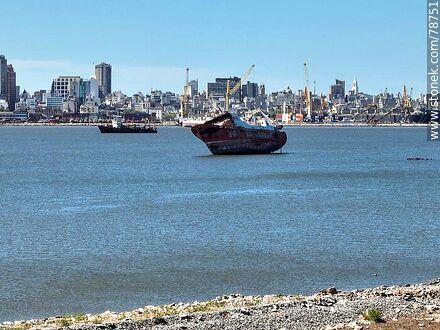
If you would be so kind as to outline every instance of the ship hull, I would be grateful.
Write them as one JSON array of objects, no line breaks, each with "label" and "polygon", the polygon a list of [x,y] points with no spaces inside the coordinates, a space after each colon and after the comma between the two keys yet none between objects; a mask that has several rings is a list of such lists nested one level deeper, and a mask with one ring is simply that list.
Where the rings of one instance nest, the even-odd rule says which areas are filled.
[{"label": "ship hull", "polygon": [[157,133],[157,129],[153,127],[123,127],[119,128],[108,126],[98,126],[99,129],[101,133]]},{"label": "ship hull", "polygon": [[417,113],[411,115],[411,121],[414,123],[418,123],[425,124],[429,123],[431,118],[429,113]]},{"label": "ship hull", "polygon": [[214,125],[204,124],[191,127],[193,134],[203,141],[209,149],[215,155],[232,155],[255,154],[268,154],[276,151],[282,148],[288,139],[286,133],[278,130],[251,129],[240,127],[235,127],[227,128]]}]

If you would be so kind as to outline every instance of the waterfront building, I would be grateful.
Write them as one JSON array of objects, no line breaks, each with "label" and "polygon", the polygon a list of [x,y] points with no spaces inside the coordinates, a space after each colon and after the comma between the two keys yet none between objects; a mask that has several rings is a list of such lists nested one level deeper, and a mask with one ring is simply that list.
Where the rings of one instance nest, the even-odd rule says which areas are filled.
[{"label": "waterfront building", "polygon": [[[236,77],[230,77],[228,78],[217,78],[216,77],[215,82],[208,82],[207,85],[207,94],[208,98],[211,97],[219,99],[220,98],[224,98],[227,90],[227,83],[229,80],[229,88],[232,89],[236,84],[240,82],[240,78]],[[238,89],[236,93],[235,93],[230,97],[232,98],[236,101],[240,101],[241,99],[241,89]]]},{"label": "waterfront building", "polygon": [[87,96],[95,99],[99,99],[99,88],[98,83],[95,77],[93,76],[91,76],[89,80],[90,88],[88,92],[89,93],[85,95]]},{"label": "waterfront building", "polygon": [[37,104],[36,100],[32,97],[28,98],[27,98],[25,102],[26,108],[26,110],[30,113],[35,113],[35,111]]},{"label": "waterfront building", "polygon": [[198,94],[198,80],[192,80],[188,82],[188,86],[189,88],[188,93],[191,98]]},{"label": "waterfront building", "polygon": [[152,108],[148,109],[148,113],[151,117],[153,120],[157,120],[161,121],[162,120],[163,108],[161,107],[154,107],[156,108]]},{"label": "waterfront building", "polygon": [[153,105],[153,106],[161,104],[162,100],[162,91],[158,90],[151,90],[150,96],[150,100]]},{"label": "waterfront building", "polygon": [[127,96],[120,91],[116,91],[106,96],[105,103],[106,105],[111,106],[120,106],[124,104],[127,98]]},{"label": "waterfront building", "polygon": [[244,101],[245,96],[246,97],[251,98],[256,98],[258,94],[259,90],[258,84],[256,83],[252,83],[248,81],[246,84],[242,85],[242,94],[241,96]]},{"label": "waterfront building", "polygon": [[[25,112],[23,112],[3,111],[1,112],[0,113],[0,121],[26,121],[28,118],[28,113],[24,111]],[[6,105],[6,101],[4,100],[0,100],[0,109],[2,109],[2,103],[3,101]]]},{"label": "waterfront building", "polygon": [[47,105],[47,100],[50,96],[51,98],[51,92],[49,91],[47,91],[43,93],[42,96],[41,102],[46,103]]},{"label": "waterfront building", "polygon": [[165,92],[167,93],[163,93],[161,97],[161,105],[166,106],[172,105],[171,104],[171,102],[172,96],[170,92]]},{"label": "waterfront building", "polygon": [[[176,105],[180,106],[180,101],[179,97],[175,94],[171,92],[166,92],[161,94],[160,104],[164,106]],[[196,96],[195,94],[194,96]]]},{"label": "waterfront building", "polygon": [[63,97],[59,96],[47,96],[46,101],[46,105],[48,109],[57,110],[61,110],[61,109],[63,105]]},{"label": "waterfront building", "polygon": [[7,60],[4,55],[0,55],[0,99],[6,100],[7,98]]},{"label": "waterfront building", "polygon": [[42,102],[43,102],[43,97],[46,92],[47,94],[47,91],[45,90],[38,90],[40,91],[35,91],[33,95],[33,97],[37,100],[35,101]]},{"label": "waterfront building", "polygon": [[345,81],[336,79],[336,83],[335,84],[330,86],[329,97],[330,100],[341,98],[345,98]]},{"label": "waterfront building", "polygon": [[53,96],[59,96],[65,98],[70,96],[73,97],[80,97],[80,85],[82,80],[80,76],[61,76],[54,79],[52,85],[51,91]]},{"label": "waterfront building", "polygon": [[76,112],[76,102],[72,99],[62,100],[62,112],[65,113],[71,113]]},{"label": "waterfront building", "polygon": [[96,99],[93,97],[87,97],[84,103],[80,107],[80,113],[85,114],[97,114],[98,112],[98,104],[96,103]]},{"label": "waterfront building", "polygon": [[91,76],[89,80],[84,80],[82,89],[84,94],[83,94],[85,99],[90,98],[97,100],[99,100],[99,89],[97,81],[95,77]]},{"label": "waterfront building", "polygon": [[6,95],[6,99],[8,103],[9,109],[10,110],[15,110],[16,96],[16,74],[12,65],[10,64],[8,65],[7,66],[7,74]]},{"label": "waterfront building", "polygon": [[30,113],[36,112],[35,111],[37,103],[36,99],[31,96],[25,89],[22,94],[20,96],[18,102],[16,102],[15,107],[15,111],[27,111]]},{"label": "waterfront building", "polygon": [[0,111],[3,111],[8,109],[8,104],[6,100],[4,100],[0,99]]},{"label": "waterfront building", "polygon": [[106,96],[112,93],[111,87],[112,79],[111,75],[112,69],[111,65],[106,63],[102,63],[95,66],[95,74],[98,85],[99,92],[99,96],[101,100],[104,100]]}]

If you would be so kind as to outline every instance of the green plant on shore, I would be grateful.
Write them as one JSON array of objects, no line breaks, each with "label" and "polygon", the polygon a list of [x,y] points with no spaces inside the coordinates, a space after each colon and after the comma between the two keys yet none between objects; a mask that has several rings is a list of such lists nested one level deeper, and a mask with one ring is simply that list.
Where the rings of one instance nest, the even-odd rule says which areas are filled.
[{"label": "green plant on shore", "polygon": [[87,318],[85,314],[79,313],[74,314],[73,316],[75,320],[76,321],[80,322],[81,321],[85,321]]},{"label": "green plant on shore", "polygon": [[87,319],[86,315],[81,313],[76,313],[74,314],[67,314],[63,315],[63,319],[67,319],[71,321],[73,320],[78,321],[78,322],[83,321]]},{"label": "green plant on shore", "polygon": [[20,325],[15,325],[13,326],[6,326],[8,327],[2,326],[1,325],[0,330],[25,330],[30,326]]},{"label": "green plant on shore", "polygon": [[383,317],[382,319],[382,314],[379,310],[375,309],[370,309],[366,311],[362,314],[362,315],[365,320],[370,321],[377,323],[381,323],[384,322]]},{"label": "green plant on shore", "polygon": [[72,323],[71,319],[70,321],[70,316],[69,318],[63,317],[63,318],[58,321],[60,322],[58,322],[60,327],[69,327]]},{"label": "green plant on shore", "polygon": [[92,322],[94,324],[101,324],[102,322],[102,321],[101,317],[98,317],[98,316],[94,318]]},{"label": "green plant on shore", "polygon": [[161,318],[165,316],[170,316],[177,315],[179,312],[174,308],[170,306],[160,306],[159,309],[154,310],[152,313],[152,317],[155,318]]},{"label": "green plant on shore", "polygon": [[192,313],[197,312],[206,312],[215,311],[224,308],[224,307],[226,304],[226,302],[224,301],[210,301],[205,304],[195,305],[197,306],[192,306],[188,308],[188,312]]},{"label": "green plant on shore", "polygon": [[253,300],[248,300],[244,301],[244,306],[246,307],[250,307],[258,305],[262,303],[262,301],[261,300],[251,299]]}]

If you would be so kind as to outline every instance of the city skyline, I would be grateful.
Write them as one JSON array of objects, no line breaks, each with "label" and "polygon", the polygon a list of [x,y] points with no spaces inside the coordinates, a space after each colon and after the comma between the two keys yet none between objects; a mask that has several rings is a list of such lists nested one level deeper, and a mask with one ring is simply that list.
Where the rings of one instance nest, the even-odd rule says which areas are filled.
[{"label": "city skyline", "polygon": [[[17,84],[30,91],[49,88],[53,78],[62,75],[79,75],[86,78],[94,74],[94,65],[103,62],[112,64],[112,90],[121,90],[127,94],[159,89],[181,93],[185,80],[185,68],[190,67],[190,79],[198,79],[201,91],[216,77],[241,76],[252,63],[257,65],[249,80],[266,85],[268,91],[282,90],[289,86],[294,91],[304,87],[303,62],[307,61],[309,68],[309,86],[315,81],[317,92],[327,93],[335,78],[351,82],[355,77],[359,81],[360,91],[375,94],[387,88],[393,92],[401,91],[403,84],[414,88],[415,95],[425,92],[424,62],[425,58],[423,7],[414,1],[403,6],[397,1],[382,3],[374,0],[368,6],[349,2],[327,3],[323,1],[314,1],[308,4],[278,1],[270,6],[246,1],[238,3],[226,0],[225,8],[233,8],[232,13],[220,7],[215,10],[201,1],[191,0],[187,8],[182,4],[169,1],[160,4],[149,2],[122,4],[113,1],[88,3],[82,0],[59,9],[52,0],[38,3],[17,2],[1,4],[5,11],[6,32],[0,37],[3,47],[0,53],[5,54],[17,73]],[[53,13],[50,21],[32,20],[33,15],[50,11]],[[53,28],[67,18],[71,19],[68,30]],[[38,28],[39,33],[33,36],[28,33]],[[18,16],[20,28],[13,27]],[[99,10],[105,6],[104,14]]]}]

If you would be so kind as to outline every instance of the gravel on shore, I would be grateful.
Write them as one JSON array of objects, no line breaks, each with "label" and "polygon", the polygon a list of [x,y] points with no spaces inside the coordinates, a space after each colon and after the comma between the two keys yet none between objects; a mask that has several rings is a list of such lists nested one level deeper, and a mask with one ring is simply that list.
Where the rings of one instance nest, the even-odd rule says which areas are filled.
[{"label": "gravel on shore", "polygon": [[339,291],[335,288],[329,288],[310,296],[290,295],[247,296],[237,294],[221,296],[207,302],[182,303],[159,306],[147,306],[131,311],[118,313],[109,311],[96,315],[82,314],[58,316],[40,320],[17,321],[0,324],[1,330],[56,329],[66,328],[73,329],[95,330],[184,329],[327,329],[440,329],[440,278],[426,283],[402,286],[385,286],[369,289],[360,289],[347,292]]}]

